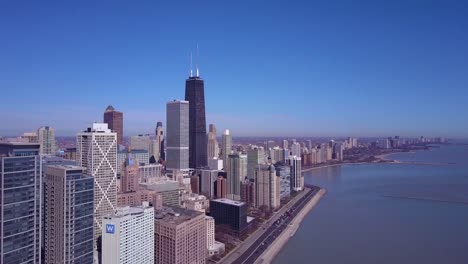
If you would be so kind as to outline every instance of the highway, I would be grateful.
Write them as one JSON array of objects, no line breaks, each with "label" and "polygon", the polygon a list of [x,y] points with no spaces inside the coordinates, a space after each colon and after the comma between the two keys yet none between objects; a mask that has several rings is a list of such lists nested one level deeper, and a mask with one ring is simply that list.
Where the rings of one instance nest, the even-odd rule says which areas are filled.
[{"label": "highway", "polygon": [[291,221],[320,189],[320,188],[314,186],[310,186],[305,188],[302,196],[291,204],[286,205],[284,210],[280,210],[280,215],[276,216],[274,221],[270,220],[261,228],[263,232],[253,241],[247,249],[244,249],[242,253],[234,260],[229,262],[221,261],[221,263],[246,264],[254,263],[256,259],[260,256],[284,230]]}]

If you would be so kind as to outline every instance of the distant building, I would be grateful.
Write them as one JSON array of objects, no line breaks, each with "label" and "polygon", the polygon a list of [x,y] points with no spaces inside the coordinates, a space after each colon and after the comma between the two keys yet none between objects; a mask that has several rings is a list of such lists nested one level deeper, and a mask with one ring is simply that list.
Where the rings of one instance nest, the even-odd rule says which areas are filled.
[{"label": "distant building", "polygon": [[302,191],[304,188],[304,179],[302,174],[301,161],[301,157],[291,156],[288,160],[288,165],[290,166],[291,170],[290,176],[291,188],[292,191]]},{"label": "distant building", "polygon": [[198,175],[194,175],[190,177],[190,181],[191,189],[192,193],[198,194],[200,191],[200,177]]},{"label": "distant building", "polygon": [[228,158],[231,153],[232,147],[232,139],[230,133],[230,132],[227,128],[222,136],[222,158],[225,172],[226,171],[227,171],[228,162]]},{"label": "distant building", "polygon": [[296,156],[300,157],[301,155],[301,147],[299,143],[297,142],[295,142],[291,144],[290,149],[291,147],[291,152],[293,156]]},{"label": "distant building", "polygon": [[254,147],[254,148],[249,151],[248,151],[247,155],[248,159],[247,166],[247,176],[249,179],[253,179],[255,174],[255,169],[258,165],[266,163],[265,162],[265,152],[263,147]]},{"label": "distant building", "polygon": [[167,103],[167,122],[166,145],[166,169],[168,176],[175,180],[180,175],[187,175],[189,170],[189,101],[174,101],[176,100]]},{"label": "distant building", "polygon": [[218,176],[218,171],[216,170],[202,169],[197,171],[198,176],[199,174],[200,184],[200,193],[204,195],[209,199],[214,198],[215,196],[216,181]]},{"label": "distant building", "polygon": [[195,264],[205,264],[207,255],[207,236],[205,218],[205,214],[197,211],[174,207],[166,207],[161,210],[156,211],[154,219],[154,263],[175,264],[184,264],[188,263]]},{"label": "distant building", "polygon": [[255,207],[259,208],[264,206],[270,210],[274,210],[280,207],[280,179],[281,178],[277,177],[275,167],[272,165],[258,165],[255,172]]},{"label": "distant building", "polygon": [[138,162],[134,160],[131,154],[129,154],[123,164],[122,169],[120,182],[119,191],[117,195],[117,201],[118,207],[131,206],[136,206],[141,205],[144,201],[149,203],[156,208],[162,207],[162,197],[154,191],[145,189],[140,187],[139,168]]},{"label": "distant building", "polygon": [[156,128],[155,131],[155,141],[153,144],[153,154],[156,161],[164,160],[164,134],[162,123],[163,122],[157,122]]},{"label": "distant building", "polygon": [[222,198],[221,199],[211,200],[210,203],[210,215],[214,218],[217,225],[225,225],[229,226],[230,230],[237,234],[241,233],[245,231],[247,227],[247,205],[243,202]]},{"label": "distant building", "polygon": [[26,132],[20,137],[23,141],[24,140],[28,143],[38,143],[38,137],[36,132]]},{"label": "distant building", "polygon": [[240,200],[240,184],[243,179],[241,174],[243,173],[243,162],[241,162],[241,158],[239,154],[235,153],[236,154],[231,154],[228,156],[227,177],[227,197],[233,200]]},{"label": "distant building", "polygon": [[287,150],[288,148],[289,150],[289,144],[288,140],[283,140],[283,149]]},{"label": "distant building", "polygon": [[249,207],[254,205],[255,201],[255,184],[253,180],[245,179],[241,184],[241,201],[245,202]]},{"label": "distant building", "polygon": [[208,165],[211,170],[222,170],[223,168],[223,160],[222,160],[218,158],[213,158],[208,160]]},{"label": "distant building", "polygon": [[140,135],[130,137],[130,146],[132,150],[144,150],[148,152],[149,154],[152,143],[149,135],[144,135],[140,134]]},{"label": "distant building", "polygon": [[281,200],[289,198],[291,193],[291,179],[290,174],[291,176],[291,170],[290,166],[289,166],[284,163],[277,163],[275,164],[276,174],[280,180],[280,198]]},{"label": "distant building", "polygon": [[41,205],[42,183],[40,145],[37,143],[12,143],[0,143],[0,191],[1,195],[0,204],[0,263],[40,263],[41,257],[40,247],[41,237],[41,216],[42,212]]},{"label": "distant building", "polygon": [[183,189],[179,186],[179,182],[170,180],[167,181],[163,181],[154,183],[140,183],[140,186],[145,189],[150,191],[154,191],[161,196],[163,206],[181,206],[181,196]]},{"label": "distant building", "polygon": [[209,128],[210,128],[208,133],[207,136],[207,153],[208,161],[211,159],[220,157],[219,156],[219,144],[217,140],[217,132],[216,127],[212,124],[210,124]]},{"label": "distant building", "polygon": [[38,129],[37,134],[38,143],[41,144],[41,154],[44,155],[54,155],[56,151],[55,131],[52,127],[46,126]]},{"label": "distant building", "polygon": [[140,180],[140,182],[147,183],[151,183],[168,180],[167,179],[167,177],[163,174],[162,169],[163,171],[163,166],[160,164],[153,164],[141,165],[141,163],[140,162],[139,169],[139,173],[138,173]]},{"label": "distant building", "polygon": [[102,232],[102,217],[110,214],[114,212],[117,206],[117,134],[108,129],[107,124],[99,123],[95,123],[85,131],[77,134],[77,165],[86,168],[85,174],[90,175],[94,178],[95,187],[94,198],[94,222],[95,242]]},{"label": "distant building", "polygon": [[222,177],[223,176],[218,176],[216,186],[216,197],[219,198],[226,198],[227,196],[227,182],[226,178]]},{"label": "distant building", "polygon": [[143,203],[143,206],[133,207],[127,207],[119,208],[115,214],[108,215],[103,218],[102,228],[104,231],[102,237],[102,256],[103,264],[151,264],[155,263],[154,258],[154,253],[155,243],[153,234],[155,229],[154,220],[154,208],[150,207],[148,203]]},{"label": "distant building", "polygon": [[281,162],[285,160],[285,154],[284,156],[285,151],[282,149],[278,147],[275,147],[270,150],[270,156],[273,163]]},{"label": "distant building", "polygon": [[113,132],[117,133],[117,142],[119,145],[123,145],[123,113],[115,110],[110,104],[106,109],[104,113],[104,115],[103,122],[108,124],[108,128]]},{"label": "distant building", "polygon": [[93,228],[94,216],[94,203],[93,199],[94,187],[94,181],[93,177],[83,174],[85,168],[76,166],[66,165],[47,165],[45,169],[44,200],[45,217],[44,228],[44,235],[45,263],[74,263],[93,264],[93,244],[94,232]]},{"label": "distant building", "polygon": [[66,148],[64,152],[64,158],[70,160],[76,160],[76,147],[72,147],[70,148]]}]

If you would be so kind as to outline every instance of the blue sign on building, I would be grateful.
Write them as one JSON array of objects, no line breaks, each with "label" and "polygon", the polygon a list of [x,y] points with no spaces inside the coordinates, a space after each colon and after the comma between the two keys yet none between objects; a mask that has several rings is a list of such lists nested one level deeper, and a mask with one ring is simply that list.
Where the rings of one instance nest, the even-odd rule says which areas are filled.
[{"label": "blue sign on building", "polygon": [[115,230],[115,226],[112,224],[106,224],[106,233],[114,234]]}]

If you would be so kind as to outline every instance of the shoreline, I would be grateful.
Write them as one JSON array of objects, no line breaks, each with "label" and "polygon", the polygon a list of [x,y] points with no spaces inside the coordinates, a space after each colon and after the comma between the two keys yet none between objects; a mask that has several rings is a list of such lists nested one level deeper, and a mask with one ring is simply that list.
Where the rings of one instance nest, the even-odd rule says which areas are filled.
[{"label": "shoreline", "polygon": [[277,255],[283,248],[287,243],[291,237],[293,237],[304,219],[312,210],[319,202],[326,193],[326,189],[321,188],[317,194],[311,199],[307,203],[291,222],[288,226],[263,253],[254,263],[257,264],[271,263]]}]

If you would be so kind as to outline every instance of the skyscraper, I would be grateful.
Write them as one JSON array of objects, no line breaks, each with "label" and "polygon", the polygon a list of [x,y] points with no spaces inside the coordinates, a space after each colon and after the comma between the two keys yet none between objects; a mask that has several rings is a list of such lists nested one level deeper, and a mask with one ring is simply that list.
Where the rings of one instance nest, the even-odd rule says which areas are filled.
[{"label": "skyscraper", "polygon": [[112,105],[109,105],[106,109],[104,113],[104,123],[108,123],[108,128],[113,132],[117,133],[117,143],[120,145],[124,144],[123,143],[123,113],[115,110]]},{"label": "skyscraper", "polygon": [[56,148],[55,134],[55,130],[52,127],[46,126],[38,129],[37,133],[38,143],[41,144],[41,154],[44,155],[51,155],[55,154]]},{"label": "skyscraper", "polygon": [[301,154],[301,147],[299,143],[297,142],[293,142],[290,147],[290,148],[292,155],[299,156],[300,158]]},{"label": "skyscraper", "polygon": [[204,81],[199,77],[197,68],[197,76],[191,76],[186,80],[185,93],[185,100],[189,102],[189,154],[189,167],[194,168],[207,167],[207,151],[206,124],[204,89]]},{"label": "skyscraper", "polygon": [[179,101],[175,100],[167,103],[167,126],[166,141],[167,147],[166,168],[168,175],[174,179],[179,175],[188,174],[189,168],[189,101]]},{"label": "skyscraper", "polygon": [[209,132],[207,135],[207,150],[208,160],[209,160],[216,157],[217,159],[219,155],[219,145],[216,137],[217,133],[215,126],[212,124],[210,124],[209,127]]},{"label": "skyscraper", "polygon": [[241,179],[241,159],[239,153],[234,153],[236,154],[230,154],[228,157],[228,166],[227,175],[227,196],[229,199],[236,200],[240,200],[240,189],[241,181],[245,179]]},{"label": "skyscraper", "polygon": [[157,149],[153,150],[156,152],[157,156],[155,156],[156,161],[163,159],[164,145],[163,146],[164,137],[164,133],[163,129],[162,122],[157,122],[156,128],[155,131],[155,138],[157,146]]},{"label": "skyscraper", "polygon": [[259,165],[265,163],[265,152],[263,147],[254,147],[254,148],[249,151],[248,150],[247,157],[248,155],[247,175],[249,179],[254,179],[255,172],[255,168]]},{"label": "skyscraper", "polygon": [[116,183],[117,177],[117,134],[111,131],[105,123],[93,123],[92,126],[85,131],[77,134],[77,165],[86,168],[85,174],[94,177],[94,221],[95,225],[94,229],[95,237],[95,242],[102,232],[102,217],[111,214],[116,210],[117,204],[117,187]]},{"label": "skyscraper", "polygon": [[299,191],[303,190],[304,186],[304,179],[302,174],[301,165],[301,158],[296,156],[290,156],[288,160],[288,165],[290,166],[291,170],[290,176],[291,190],[295,191]]},{"label": "skyscraper", "polygon": [[22,263],[41,264],[40,252],[41,222],[42,217],[41,204],[42,183],[41,170],[41,166],[40,145],[36,143],[0,143],[0,251],[0,263]]},{"label": "skyscraper", "polygon": [[93,196],[94,188],[94,178],[83,174],[85,168],[71,165],[47,165],[45,169],[44,201],[45,217],[44,233],[45,263],[74,263],[93,264],[93,244],[94,232],[93,228],[94,216],[93,212],[94,208]]},{"label": "skyscraper", "polygon": [[255,172],[255,207],[259,208],[261,207],[265,207],[271,210],[277,209],[280,205],[280,178],[276,174],[276,168],[272,165],[258,165]]},{"label": "skyscraper", "polygon": [[222,136],[222,155],[224,167],[224,170],[227,171],[228,162],[228,157],[231,153],[232,143],[232,139],[230,133],[230,132],[227,128]]}]

